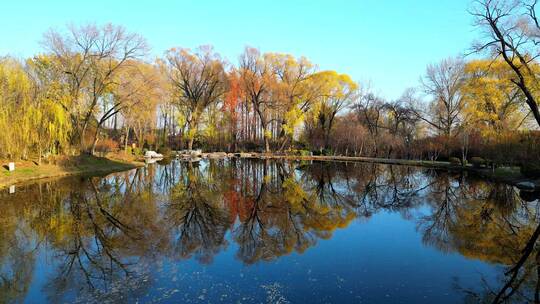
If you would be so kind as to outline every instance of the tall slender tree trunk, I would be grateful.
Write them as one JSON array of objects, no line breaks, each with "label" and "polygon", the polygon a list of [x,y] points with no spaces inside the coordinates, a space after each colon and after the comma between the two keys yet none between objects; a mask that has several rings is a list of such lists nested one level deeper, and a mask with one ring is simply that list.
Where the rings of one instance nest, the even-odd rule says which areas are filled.
[{"label": "tall slender tree trunk", "polygon": [[265,134],[264,136],[265,152],[266,153],[270,153],[270,146],[269,139]]},{"label": "tall slender tree trunk", "polygon": [[168,120],[168,113],[167,111],[163,111],[165,112],[164,115],[163,119],[164,121],[162,137],[162,144],[165,146],[167,146],[167,139],[166,141],[167,136]]},{"label": "tall slender tree trunk", "polygon": [[38,144],[38,165],[41,165],[42,161],[42,151],[41,144]]},{"label": "tall slender tree trunk", "polygon": [[126,133],[124,143],[124,151],[126,151],[127,152],[129,136],[130,131],[130,127],[126,124]]},{"label": "tall slender tree trunk", "polygon": [[80,152],[87,152],[85,148],[85,143],[86,129],[86,125],[85,123],[80,133],[79,146]]},{"label": "tall slender tree trunk", "polygon": [[95,132],[93,142],[91,148],[91,155],[95,155],[95,151],[97,144],[99,135],[100,127],[99,125],[98,125]]}]

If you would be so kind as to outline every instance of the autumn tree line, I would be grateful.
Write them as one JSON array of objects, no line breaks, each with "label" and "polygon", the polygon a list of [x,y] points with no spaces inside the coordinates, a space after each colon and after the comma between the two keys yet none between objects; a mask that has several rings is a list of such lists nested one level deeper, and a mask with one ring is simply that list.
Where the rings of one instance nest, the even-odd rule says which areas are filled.
[{"label": "autumn tree line", "polygon": [[225,60],[210,45],[193,49],[171,48],[160,58],[150,60],[148,44],[142,36],[115,25],[73,25],[64,30],[48,30],[42,38],[43,52],[25,60],[8,57],[0,58],[0,157],[14,159],[42,158],[49,155],[125,151],[132,154],[141,153],[144,149],[171,150],[200,148],[206,150],[247,151],[329,154],[420,159],[456,159],[462,163],[475,156],[506,164],[519,164],[538,160],[540,137],[537,130],[540,125],[538,63],[540,28],[535,11],[535,3],[484,0],[474,2],[472,12],[481,35],[472,47],[471,56],[454,56],[428,66],[417,87],[407,89],[399,99],[387,100],[372,92],[368,85],[355,82],[350,76],[334,71],[321,70],[306,58],[278,53],[264,53],[247,46],[236,62]]}]

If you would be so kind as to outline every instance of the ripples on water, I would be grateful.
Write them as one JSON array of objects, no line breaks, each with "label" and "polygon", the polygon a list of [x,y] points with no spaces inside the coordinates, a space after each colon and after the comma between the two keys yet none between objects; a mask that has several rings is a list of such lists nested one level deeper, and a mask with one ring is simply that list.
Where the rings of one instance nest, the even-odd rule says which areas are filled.
[{"label": "ripples on water", "polygon": [[459,174],[408,167],[352,163],[311,163],[246,160],[227,160],[196,163],[173,162],[100,177],[62,179],[17,187],[16,194],[0,193],[0,302],[105,303],[420,303],[492,302],[497,295],[516,303],[533,301],[538,288],[537,226],[539,214],[535,193],[521,193],[508,185],[491,183]]}]

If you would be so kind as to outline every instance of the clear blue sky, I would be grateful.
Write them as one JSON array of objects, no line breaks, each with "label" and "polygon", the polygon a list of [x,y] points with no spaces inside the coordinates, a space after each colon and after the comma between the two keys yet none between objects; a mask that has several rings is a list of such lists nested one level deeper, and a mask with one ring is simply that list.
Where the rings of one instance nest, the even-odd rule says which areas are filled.
[{"label": "clear blue sky", "polygon": [[44,31],[51,27],[60,29],[69,23],[95,22],[99,24],[109,22],[125,26],[128,30],[137,32],[145,36],[152,48],[152,55],[161,56],[166,49],[178,46],[192,48],[202,44],[213,44],[216,50],[234,64],[245,45],[257,47],[264,51],[290,53],[296,56],[304,55],[323,69],[333,69],[342,73],[347,73],[360,82],[370,81],[375,91],[388,98],[397,98],[405,88],[416,85],[427,64],[435,62],[445,57],[464,53],[477,35],[467,10],[470,6],[470,0],[414,0],[300,1],[212,1],[208,0],[170,1],[104,1],[100,0],[84,1],[6,1],[0,5],[2,12],[0,19],[0,55],[11,55],[21,58],[30,56],[42,50],[39,42]]}]

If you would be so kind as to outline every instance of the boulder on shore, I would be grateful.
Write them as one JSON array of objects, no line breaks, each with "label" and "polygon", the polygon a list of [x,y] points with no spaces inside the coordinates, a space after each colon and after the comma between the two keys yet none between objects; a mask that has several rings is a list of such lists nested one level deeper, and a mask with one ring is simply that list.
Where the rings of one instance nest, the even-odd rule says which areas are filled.
[{"label": "boulder on shore", "polygon": [[177,151],[177,155],[183,157],[199,157],[203,155],[202,150],[198,149],[196,150],[181,150]]},{"label": "boulder on shore", "polygon": [[147,150],[144,156],[146,158],[150,158],[150,159],[154,158],[158,159],[156,158],[163,158],[163,155],[158,153],[154,151],[149,150],[148,152]]},{"label": "boulder on shore", "polygon": [[248,158],[252,156],[251,153],[247,153],[241,152],[240,153],[236,153],[235,156],[242,158]]},{"label": "boulder on shore", "polygon": [[530,181],[521,181],[523,182],[518,182],[516,185],[516,187],[522,190],[526,190],[533,191],[537,189],[538,188],[537,184],[534,183]]},{"label": "boulder on shore", "polygon": [[220,158],[224,158],[227,157],[227,153],[223,152],[212,152],[214,153],[210,153],[206,156],[209,158],[216,159]]}]

